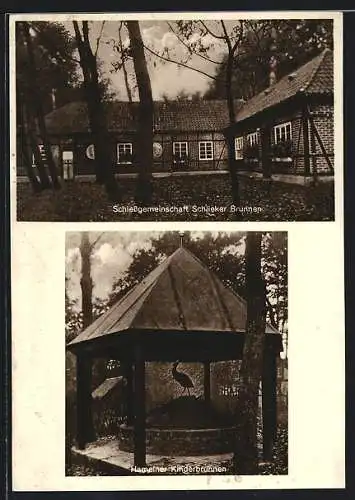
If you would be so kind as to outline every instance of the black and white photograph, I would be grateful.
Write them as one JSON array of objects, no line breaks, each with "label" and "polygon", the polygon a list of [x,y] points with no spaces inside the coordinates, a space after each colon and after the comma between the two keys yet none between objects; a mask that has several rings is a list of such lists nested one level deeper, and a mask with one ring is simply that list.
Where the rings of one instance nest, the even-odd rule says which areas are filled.
[{"label": "black and white photograph", "polygon": [[335,114],[341,112],[341,73],[334,79],[339,63],[335,46],[340,47],[341,33],[336,13],[321,17],[317,18],[308,13],[273,18],[237,15],[202,19],[186,16],[169,20],[158,16],[136,20],[130,16],[88,19],[75,16],[34,16],[14,21],[12,28],[13,46],[13,119],[14,162],[12,172],[15,185],[16,215],[18,221],[205,221],[332,221],[335,217],[335,182],[343,167],[334,132]]},{"label": "black and white photograph", "polygon": [[272,490],[342,488],[345,484],[345,375],[343,153],[343,13],[335,11],[214,11],[172,12],[20,12],[8,15],[9,143],[9,207],[11,227],[11,317],[9,338],[11,381],[11,482],[15,492],[74,492]]},{"label": "black and white photograph", "polygon": [[70,232],[66,234],[65,291],[66,400],[66,458],[65,471],[67,476],[134,475],[288,475],[288,248],[286,232],[166,232]]}]

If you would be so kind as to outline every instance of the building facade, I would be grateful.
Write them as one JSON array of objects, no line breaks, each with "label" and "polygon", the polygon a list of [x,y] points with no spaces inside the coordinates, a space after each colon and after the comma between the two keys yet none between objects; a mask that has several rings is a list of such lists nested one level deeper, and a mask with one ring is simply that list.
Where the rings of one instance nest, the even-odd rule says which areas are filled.
[{"label": "building facade", "polygon": [[[295,71],[286,76],[246,102],[235,100],[236,123],[230,125],[227,102],[223,100],[154,102],[153,172],[167,173],[171,172],[228,171],[228,154],[226,137],[234,146],[234,154],[237,170],[262,172],[267,176],[277,173],[307,176],[322,175],[332,175],[334,171],[334,103],[333,52],[327,49],[316,57]],[[65,180],[95,175],[95,153],[91,135],[86,104],[82,102],[73,102],[51,112],[46,118],[47,130],[50,136],[53,154],[60,176]],[[137,173],[137,141],[138,103],[118,102],[108,102],[106,112],[110,140],[107,146],[111,152],[117,174]],[[19,177],[26,175],[22,160],[20,148],[18,148],[17,164]]]},{"label": "building facade", "polygon": [[[228,169],[227,159],[228,155],[222,129],[228,125],[228,111],[226,101],[193,101],[154,102],[153,172],[219,171]],[[53,155],[57,165],[59,174],[63,179],[71,179],[81,176],[95,175],[95,154],[90,131],[86,103],[75,102],[53,111],[46,118],[47,129],[51,139]],[[137,172],[136,158],[137,152],[137,116],[138,103],[118,102],[106,103],[107,109],[107,117],[110,139],[109,147],[115,164],[115,173],[120,174]],[[25,175],[25,170],[21,163],[21,156],[19,151],[18,174]],[[236,101],[236,110],[242,103]]]},{"label": "building facade", "polygon": [[299,174],[306,176],[319,175],[332,175],[334,171],[334,150],[333,53],[327,49],[319,55],[295,71],[286,76],[251,99],[238,111],[236,118],[236,123],[225,130],[226,134],[234,139],[235,157],[239,164],[239,170],[264,171],[268,173]]}]

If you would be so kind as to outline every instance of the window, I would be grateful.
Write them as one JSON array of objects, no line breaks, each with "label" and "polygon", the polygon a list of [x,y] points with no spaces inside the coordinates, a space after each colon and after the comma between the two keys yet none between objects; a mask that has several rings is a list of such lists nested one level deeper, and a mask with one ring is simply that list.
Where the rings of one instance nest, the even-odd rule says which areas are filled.
[{"label": "window", "polygon": [[63,167],[63,178],[66,180],[72,179],[74,178],[73,165],[73,152],[71,151],[63,151],[62,155]]},{"label": "window", "polygon": [[258,132],[252,132],[254,133],[249,133],[247,136],[247,143],[249,146],[253,146],[258,145],[259,141],[258,134]]},{"label": "window", "polygon": [[211,141],[201,141],[203,142],[199,142],[199,160],[213,160],[213,142]]},{"label": "window", "polygon": [[188,156],[188,143],[186,142],[173,142],[173,153],[174,163],[183,163],[187,162]]},{"label": "window", "polygon": [[238,160],[243,159],[243,136],[241,136],[235,138],[235,159]]},{"label": "window", "polygon": [[292,129],[291,122],[286,122],[281,124],[274,126],[274,143],[272,146],[273,154],[275,161],[292,161]]},{"label": "window", "polygon": [[274,140],[275,144],[277,144],[281,142],[291,141],[292,137],[292,131],[291,122],[287,122],[276,126],[274,126]]},{"label": "window", "polygon": [[133,150],[132,143],[118,143],[117,146],[117,163],[120,164],[131,164],[132,162],[132,154]]}]

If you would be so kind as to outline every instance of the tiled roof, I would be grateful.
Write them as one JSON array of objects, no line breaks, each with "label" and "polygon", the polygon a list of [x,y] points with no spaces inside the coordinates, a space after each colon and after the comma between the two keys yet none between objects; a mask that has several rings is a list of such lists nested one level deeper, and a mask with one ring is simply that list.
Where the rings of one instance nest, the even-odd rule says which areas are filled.
[{"label": "tiled roof", "polygon": [[333,94],[333,52],[326,48],[323,52],[295,71],[285,76],[276,83],[258,94],[245,103],[237,114],[236,121],[238,123],[266,109],[274,106],[283,102],[299,93],[303,93],[307,95],[316,94]]},{"label": "tiled roof", "polygon": [[[84,330],[68,345],[73,346],[98,338],[132,330],[182,331],[244,332],[246,323],[246,302],[231,289],[223,284],[201,261],[185,248],[181,247],[165,260],[119,301]],[[278,334],[277,330],[267,324],[265,333]]]},{"label": "tiled roof", "polygon": [[[154,102],[154,129],[159,132],[178,131],[218,131],[228,126],[229,120],[227,104],[226,100],[216,100],[202,101],[186,101]],[[46,116],[47,129],[50,134],[84,133],[89,131],[89,123],[86,103],[82,102],[73,102],[53,111]],[[132,107],[126,102],[113,101],[107,104],[107,119],[110,131],[135,131],[137,126],[133,115],[137,115],[138,103],[133,103]],[[242,101],[236,99],[235,104],[236,113],[242,105]]]}]

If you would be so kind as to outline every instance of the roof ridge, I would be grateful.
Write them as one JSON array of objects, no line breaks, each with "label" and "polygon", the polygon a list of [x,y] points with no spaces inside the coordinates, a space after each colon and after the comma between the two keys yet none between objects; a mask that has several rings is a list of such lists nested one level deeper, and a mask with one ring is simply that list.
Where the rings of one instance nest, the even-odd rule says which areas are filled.
[{"label": "roof ridge", "polygon": [[[213,271],[191,251],[185,247],[181,247],[186,251],[211,274],[215,277],[222,286],[223,287],[231,291],[231,292],[235,297],[241,301],[244,306],[247,306],[247,300],[242,297],[231,287],[227,284],[225,284],[217,274]],[[280,334],[280,333],[270,322],[266,321],[266,325],[268,326],[277,333]]]},{"label": "roof ridge", "polygon": [[[147,284],[139,294],[137,298],[133,302],[133,303],[129,305],[122,314],[119,319],[120,320],[131,310],[133,305],[137,303],[142,297],[146,292],[146,295],[142,303],[142,307],[145,302],[151,293],[154,289],[157,283],[159,278],[165,270],[168,265],[167,261],[169,260],[171,256],[169,256],[164,260],[146,276],[145,276],[141,282],[132,287],[130,291],[125,295],[121,298],[120,302],[126,299],[128,294],[134,291],[139,285],[143,285],[144,281],[155,271],[161,268],[157,276],[153,279],[152,283]],[[130,323],[132,324],[140,310],[137,310]]]},{"label": "roof ridge", "polygon": [[330,52],[330,49],[326,48],[324,50],[313,59],[312,59],[308,62],[313,62],[311,61],[319,57],[319,61],[315,68],[314,68],[309,80],[305,86],[304,89],[305,92],[307,89],[313,81],[320,68],[322,63],[323,63],[326,53]]}]

